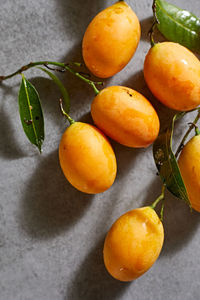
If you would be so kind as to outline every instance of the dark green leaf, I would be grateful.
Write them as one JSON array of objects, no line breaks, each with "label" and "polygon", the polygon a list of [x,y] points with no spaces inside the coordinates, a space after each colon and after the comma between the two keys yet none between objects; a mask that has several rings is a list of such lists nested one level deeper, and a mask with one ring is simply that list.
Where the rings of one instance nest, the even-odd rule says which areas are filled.
[{"label": "dark green leaf", "polygon": [[19,111],[22,124],[25,133],[31,143],[37,146],[40,152],[41,152],[41,148],[44,138],[44,120],[40,101],[39,96],[36,90],[32,84],[27,80],[26,79],[22,73],[22,80],[19,92],[18,100],[19,102]]},{"label": "dark green leaf", "polygon": [[174,126],[174,122],[178,119],[184,115],[182,113],[175,115],[170,125],[163,133],[162,132],[154,143],[153,148],[153,154],[155,162],[161,178],[163,182],[171,193],[177,197],[183,200],[190,205],[190,204],[186,189],[180,172],[177,161],[174,154],[172,150],[172,137]]},{"label": "dark green leaf", "polygon": [[191,13],[185,10],[183,10],[163,0],[154,0],[153,10],[155,18],[158,22],[157,26],[159,30],[168,40],[179,43],[193,51],[200,53],[200,19]]},{"label": "dark green leaf", "polygon": [[64,107],[66,112],[69,113],[70,107],[70,100],[69,95],[66,89],[62,83],[56,75],[49,71],[41,67],[37,67],[40,69],[49,75],[49,76],[56,84],[58,86],[63,97]]}]

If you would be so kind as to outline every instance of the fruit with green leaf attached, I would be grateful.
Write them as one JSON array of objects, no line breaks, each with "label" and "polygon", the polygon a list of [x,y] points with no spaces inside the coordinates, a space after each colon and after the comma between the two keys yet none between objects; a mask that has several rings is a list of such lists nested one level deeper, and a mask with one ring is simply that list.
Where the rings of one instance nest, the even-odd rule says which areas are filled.
[{"label": "fruit with green leaf attached", "polygon": [[192,208],[199,212],[200,212],[200,135],[198,135],[189,140],[189,141],[184,147],[180,155],[178,162],[182,177],[184,181]]},{"label": "fruit with green leaf attached", "polygon": [[194,54],[186,48],[177,43],[169,42],[162,42],[154,45],[149,51],[145,59],[144,66],[144,76],[148,86],[155,97],[165,105],[172,109],[180,111],[186,111],[196,108],[200,103],[200,62]]}]

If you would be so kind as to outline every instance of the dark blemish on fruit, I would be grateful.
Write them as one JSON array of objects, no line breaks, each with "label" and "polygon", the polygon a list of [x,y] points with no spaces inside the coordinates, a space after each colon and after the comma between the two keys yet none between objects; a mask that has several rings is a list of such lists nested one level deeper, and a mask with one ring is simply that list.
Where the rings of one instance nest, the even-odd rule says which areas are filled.
[{"label": "dark blemish on fruit", "polygon": [[33,121],[31,120],[24,119],[24,121],[27,125],[31,125]]},{"label": "dark blemish on fruit", "polygon": [[131,97],[132,97],[132,95],[127,88],[126,90],[125,90],[127,94]]},{"label": "dark blemish on fruit", "polygon": [[133,96],[130,92],[128,88],[123,88],[123,89],[131,98]]}]

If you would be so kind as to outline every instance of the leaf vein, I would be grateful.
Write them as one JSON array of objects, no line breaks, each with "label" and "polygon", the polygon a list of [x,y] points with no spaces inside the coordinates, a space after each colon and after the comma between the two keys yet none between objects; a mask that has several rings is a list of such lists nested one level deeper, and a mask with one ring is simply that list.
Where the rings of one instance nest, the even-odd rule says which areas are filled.
[{"label": "leaf vein", "polygon": [[28,93],[27,88],[26,80],[23,74],[22,75],[24,85],[27,98],[29,112],[31,117],[32,121],[33,130],[35,135],[38,146],[39,146],[39,141],[35,126],[33,118],[33,115],[30,108],[30,101]]},{"label": "leaf vein", "polygon": [[[176,20],[171,17],[163,7],[159,5],[159,2],[156,2],[156,3],[161,11],[163,11],[169,18],[170,19],[175,23],[179,25],[184,29],[189,32],[190,32],[192,31],[198,38],[198,34],[197,32],[190,29],[186,27],[182,24]],[[156,16],[157,18],[157,14],[156,12]]]}]

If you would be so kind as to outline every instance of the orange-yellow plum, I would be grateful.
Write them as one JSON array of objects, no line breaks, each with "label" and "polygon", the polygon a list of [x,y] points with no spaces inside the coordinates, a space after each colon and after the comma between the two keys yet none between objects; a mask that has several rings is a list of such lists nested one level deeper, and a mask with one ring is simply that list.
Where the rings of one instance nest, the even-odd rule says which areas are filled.
[{"label": "orange-yellow plum", "polygon": [[91,108],[91,113],[95,124],[107,135],[121,144],[131,147],[139,148],[149,146],[158,136],[160,125],[158,116],[155,110],[149,101],[145,97],[135,90],[121,86],[113,86],[103,89],[94,99]]},{"label": "orange-yellow plum", "polygon": [[184,147],[180,155],[178,162],[182,177],[184,181],[192,208],[199,212],[200,212],[200,137],[199,135],[194,137],[184,146]]},{"label": "orange-yellow plum", "polygon": [[101,78],[106,78],[114,75],[124,68],[130,60],[135,52],[139,42],[140,36],[140,25],[137,16],[129,6],[124,1],[120,1],[100,12],[91,22],[85,32],[82,45],[82,52],[85,64],[94,75]]},{"label": "orange-yellow plum", "polygon": [[69,126],[64,133],[61,139],[59,147],[59,158],[61,167],[65,176],[72,185],[77,189],[85,193],[94,194],[103,192],[111,186],[115,180],[117,168],[115,155],[109,142],[105,136],[94,126],[80,122],[76,122]]},{"label": "orange-yellow plum", "polygon": [[149,51],[145,59],[144,66],[144,76],[148,86],[151,91],[157,99],[169,108],[180,111],[186,111],[196,108],[200,103],[200,62],[194,54],[186,48],[177,43],[169,42],[163,42],[154,45]]},{"label": "orange-yellow plum", "polygon": [[131,281],[143,275],[154,263],[157,259],[161,251],[164,239],[164,231],[162,223],[154,210],[150,207],[142,207],[142,208],[131,210],[123,215],[113,224],[108,233],[105,240],[103,253],[105,266],[109,273],[115,278],[121,281]]}]

